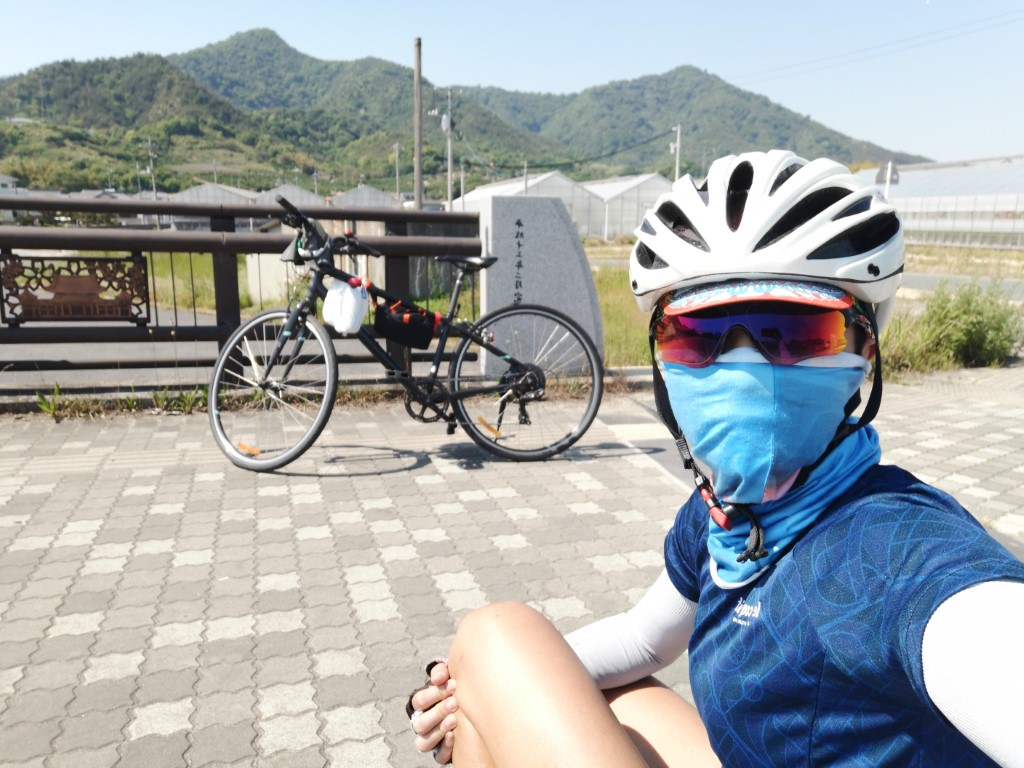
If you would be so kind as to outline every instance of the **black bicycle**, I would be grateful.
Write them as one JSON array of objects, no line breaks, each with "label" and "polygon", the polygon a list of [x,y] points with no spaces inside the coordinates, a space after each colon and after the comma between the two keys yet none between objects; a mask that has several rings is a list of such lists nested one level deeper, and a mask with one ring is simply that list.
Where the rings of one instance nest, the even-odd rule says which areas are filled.
[{"label": "black bicycle", "polygon": [[[434,257],[453,266],[455,273],[447,313],[432,313],[410,301],[364,281],[377,333],[424,348],[437,339],[428,375],[411,376],[382,346],[364,324],[353,335],[405,390],[405,408],[411,417],[423,422],[444,421],[449,435],[460,425],[478,445],[498,456],[519,461],[543,460],[566,450],[584,435],[596,416],[603,392],[603,368],[596,346],[578,324],[560,312],[544,306],[519,304],[496,310],[473,322],[456,319],[464,278],[495,263],[495,257],[449,255]],[[292,307],[262,312],[241,325],[228,340],[217,359],[210,384],[208,414],[217,445],[236,466],[255,471],[275,470],[297,459],[315,442],[330,418],[339,384],[337,355],[332,337],[317,319],[317,302],[327,298],[326,277],[352,284],[360,279],[334,266],[335,254],[382,255],[351,235],[332,237],[283,197],[276,198],[285,210],[282,220],[300,233],[296,245],[282,257],[310,267],[308,291]],[[426,345],[391,333],[426,328]],[[448,363],[446,377],[441,376],[447,342],[452,336],[460,340]]]}]

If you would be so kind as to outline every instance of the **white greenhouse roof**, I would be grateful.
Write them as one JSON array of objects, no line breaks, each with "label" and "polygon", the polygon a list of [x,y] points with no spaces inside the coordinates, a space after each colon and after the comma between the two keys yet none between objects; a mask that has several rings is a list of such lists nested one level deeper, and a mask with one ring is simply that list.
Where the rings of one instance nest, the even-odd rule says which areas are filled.
[{"label": "white greenhouse roof", "polygon": [[583,186],[606,201],[613,199],[631,189],[641,186],[650,181],[655,181],[664,186],[666,193],[671,187],[671,182],[659,172],[639,175],[620,177],[584,182]]},{"label": "white greenhouse roof", "polygon": [[[477,187],[465,195],[466,201],[501,196],[513,196],[523,194],[524,182],[523,176],[512,179],[495,182]],[[526,178],[526,187],[531,188],[555,178],[560,178],[571,184],[578,184],[556,170],[536,175],[528,174]]]},{"label": "white greenhouse roof", "polygon": [[[890,184],[889,199],[950,196],[962,196],[1000,194],[1024,194],[1024,156],[1007,157],[952,163],[937,163],[897,166],[899,177],[897,183]],[[878,168],[859,171],[855,176],[884,189],[884,171],[878,181],[879,172]]]}]

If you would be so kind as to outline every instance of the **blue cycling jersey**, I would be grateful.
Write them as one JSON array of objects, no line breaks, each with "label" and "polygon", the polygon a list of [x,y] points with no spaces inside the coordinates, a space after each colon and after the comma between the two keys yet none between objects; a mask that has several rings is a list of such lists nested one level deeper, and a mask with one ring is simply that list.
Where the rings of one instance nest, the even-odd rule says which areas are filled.
[{"label": "blue cycling jersey", "polygon": [[925,689],[920,655],[927,619],[944,600],[971,585],[995,579],[1024,581],[1024,565],[997,542],[952,498],[894,466],[875,466],[831,506],[791,549],[754,582],[731,590],[716,586],[709,571],[707,506],[695,495],[683,506],[666,540],[666,563],[671,580],[683,596],[699,604],[689,649],[691,689],[715,751],[725,766],[841,765],[846,766],[991,766],[991,761],[953,727],[933,705]]}]

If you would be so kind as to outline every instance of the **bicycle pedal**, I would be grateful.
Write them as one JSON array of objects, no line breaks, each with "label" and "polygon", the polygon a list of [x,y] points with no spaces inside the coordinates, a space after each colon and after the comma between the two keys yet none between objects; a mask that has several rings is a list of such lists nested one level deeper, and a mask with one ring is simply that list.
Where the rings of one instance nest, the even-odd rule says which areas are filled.
[{"label": "bicycle pedal", "polygon": [[403,371],[389,370],[385,372],[387,376],[397,379],[412,380],[412,374],[407,371]]},{"label": "bicycle pedal", "polygon": [[454,421],[448,421],[446,427],[447,435],[453,435],[455,432],[458,424]]}]

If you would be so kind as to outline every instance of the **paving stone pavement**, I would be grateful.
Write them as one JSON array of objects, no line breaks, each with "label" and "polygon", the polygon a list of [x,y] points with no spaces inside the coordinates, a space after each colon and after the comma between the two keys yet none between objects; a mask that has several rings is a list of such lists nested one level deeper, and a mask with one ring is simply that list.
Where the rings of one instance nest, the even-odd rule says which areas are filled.
[{"label": "paving stone pavement", "polygon": [[[544,463],[518,464],[490,458],[463,436],[409,420],[400,406],[340,409],[313,450],[279,474],[256,474],[233,468],[214,447],[204,416],[143,415],[56,423],[42,415],[0,417],[0,768],[219,766],[428,766],[430,759],[414,753],[403,708],[407,692],[421,682],[423,663],[446,649],[461,615],[497,598],[529,601],[566,631],[631,605],[660,572],[662,538],[692,482],[680,473],[674,449],[649,407],[650,393],[607,396],[596,424],[570,453]],[[887,461],[899,463],[954,494],[1017,554],[1024,555],[1024,367],[940,375],[888,387],[879,425]],[[688,694],[685,661],[663,674],[665,681]]]}]

